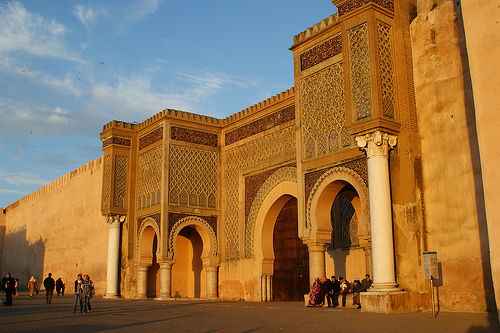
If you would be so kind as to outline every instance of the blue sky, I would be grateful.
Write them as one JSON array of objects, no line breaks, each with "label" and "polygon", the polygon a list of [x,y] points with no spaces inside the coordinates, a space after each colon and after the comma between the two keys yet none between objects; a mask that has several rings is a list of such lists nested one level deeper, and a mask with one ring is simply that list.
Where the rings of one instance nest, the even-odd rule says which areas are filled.
[{"label": "blue sky", "polygon": [[4,1],[0,5],[0,206],[5,207],[65,174],[102,155],[99,136],[103,125],[114,119],[130,122],[141,122],[166,108],[170,108],[223,118],[294,86],[291,45],[293,36],[334,13],[336,9],[330,0],[183,0],[103,1],[87,0],[31,0],[27,1]]}]

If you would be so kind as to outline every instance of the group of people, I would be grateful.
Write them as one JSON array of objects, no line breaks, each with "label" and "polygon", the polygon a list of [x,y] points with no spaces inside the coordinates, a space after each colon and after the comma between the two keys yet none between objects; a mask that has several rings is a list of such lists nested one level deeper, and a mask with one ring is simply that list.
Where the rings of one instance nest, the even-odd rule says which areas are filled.
[{"label": "group of people", "polygon": [[342,294],[342,306],[345,307],[348,294],[353,294],[353,305],[357,305],[358,308],[361,308],[360,297],[360,293],[368,290],[372,286],[372,281],[369,274],[366,274],[364,279],[361,282],[359,278],[355,279],[352,286],[350,284],[347,280],[340,276],[338,280],[332,275],[330,281],[325,275],[322,281],[317,277],[313,283],[307,307],[323,307],[326,298],[329,307],[339,307],[338,297]]},{"label": "group of people", "polygon": [[90,312],[92,308],[90,304],[90,300],[94,294],[94,285],[88,274],[83,276],[79,273],[76,281],[75,279],[74,294],[74,314],[77,309],[77,304],[79,301],[80,307],[80,312],[86,312],[84,313]]},{"label": "group of people", "polygon": [[[90,312],[92,308],[90,304],[90,300],[94,294],[94,286],[93,282],[88,275],[78,274],[77,280],[75,280],[75,284],[74,293],[75,297],[74,302],[74,314],[76,311],[78,301],[80,304],[80,312]],[[44,279],[43,284],[45,290],[46,304],[51,304],[54,290],[57,292],[57,296],[62,295],[64,297],[65,285],[60,277],[56,282],[52,277],[52,273],[48,273],[48,277]],[[17,290],[19,279],[14,279],[8,272],[1,282],[1,288],[6,295],[6,299],[4,303],[5,306],[12,306],[12,297],[17,295]],[[39,293],[37,280],[32,275],[28,282],[29,295],[31,297]]]}]

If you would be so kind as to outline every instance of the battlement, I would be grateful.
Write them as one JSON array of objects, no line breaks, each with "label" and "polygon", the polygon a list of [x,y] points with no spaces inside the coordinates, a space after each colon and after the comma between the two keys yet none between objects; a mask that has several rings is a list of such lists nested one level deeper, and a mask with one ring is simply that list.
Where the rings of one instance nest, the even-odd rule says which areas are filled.
[{"label": "battlement", "polygon": [[66,174],[46,185],[42,187],[36,191],[24,197],[12,204],[6,207],[5,210],[7,211],[28,203],[35,199],[53,191],[70,182],[74,178],[86,172],[92,173],[101,167],[102,163],[102,156],[97,159],[92,161]]},{"label": "battlement", "polygon": [[120,121],[114,120],[110,122],[103,126],[103,132],[111,128],[122,128],[134,130],[135,124],[122,121]]},{"label": "battlement", "polygon": [[223,125],[227,125],[259,111],[270,106],[278,103],[286,99],[294,96],[295,92],[293,87],[289,89],[269,98],[251,106],[239,112],[229,116],[223,119]]},{"label": "battlement", "polygon": [[322,20],[318,23],[313,25],[313,26],[308,28],[304,31],[298,34],[293,37],[293,45],[292,47],[303,42],[304,41],[308,39],[312,36],[326,29],[331,26],[335,25],[338,21],[338,13],[334,13],[336,14],[331,15],[327,18]]},{"label": "battlement", "polygon": [[194,122],[204,124],[215,126],[220,126],[220,120],[216,118],[198,114],[189,112],[172,109],[165,109],[139,124],[139,129],[146,127],[160,119],[166,117],[180,119]]}]

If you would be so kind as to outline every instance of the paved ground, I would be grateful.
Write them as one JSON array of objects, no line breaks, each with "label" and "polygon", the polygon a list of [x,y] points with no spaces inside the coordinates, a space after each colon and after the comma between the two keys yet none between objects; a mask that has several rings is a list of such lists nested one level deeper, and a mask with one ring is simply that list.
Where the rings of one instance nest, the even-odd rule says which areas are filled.
[{"label": "paved ground", "polygon": [[387,315],[363,313],[356,309],[305,308],[302,302],[289,302],[261,303],[190,300],[162,301],[112,300],[94,297],[92,301],[93,311],[87,314],[78,312],[73,314],[73,295],[54,297],[52,304],[46,305],[42,294],[30,299],[25,293],[15,298],[12,307],[0,307],[0,332],[142,332],[146,331],[157,332],[325,332],[446,332],[500,332],[500,328],[496,319],[496,314],[442,313],[433,320],[430,313],[396,314]]}]

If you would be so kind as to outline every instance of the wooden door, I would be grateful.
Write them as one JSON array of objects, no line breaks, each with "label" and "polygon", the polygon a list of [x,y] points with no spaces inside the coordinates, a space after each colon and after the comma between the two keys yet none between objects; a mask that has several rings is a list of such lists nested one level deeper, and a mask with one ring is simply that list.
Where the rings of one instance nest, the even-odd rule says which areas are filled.
[{"label": "wooden door", "polygon": [[274,255],[275,255],[273,280],[272,283],[273,301],[304,301],[304,294],[309,293],[309,261],[308,248],[298,237],[298,222],[297,199],[293,198],[282,208],[275,224],[273,238]]}]

